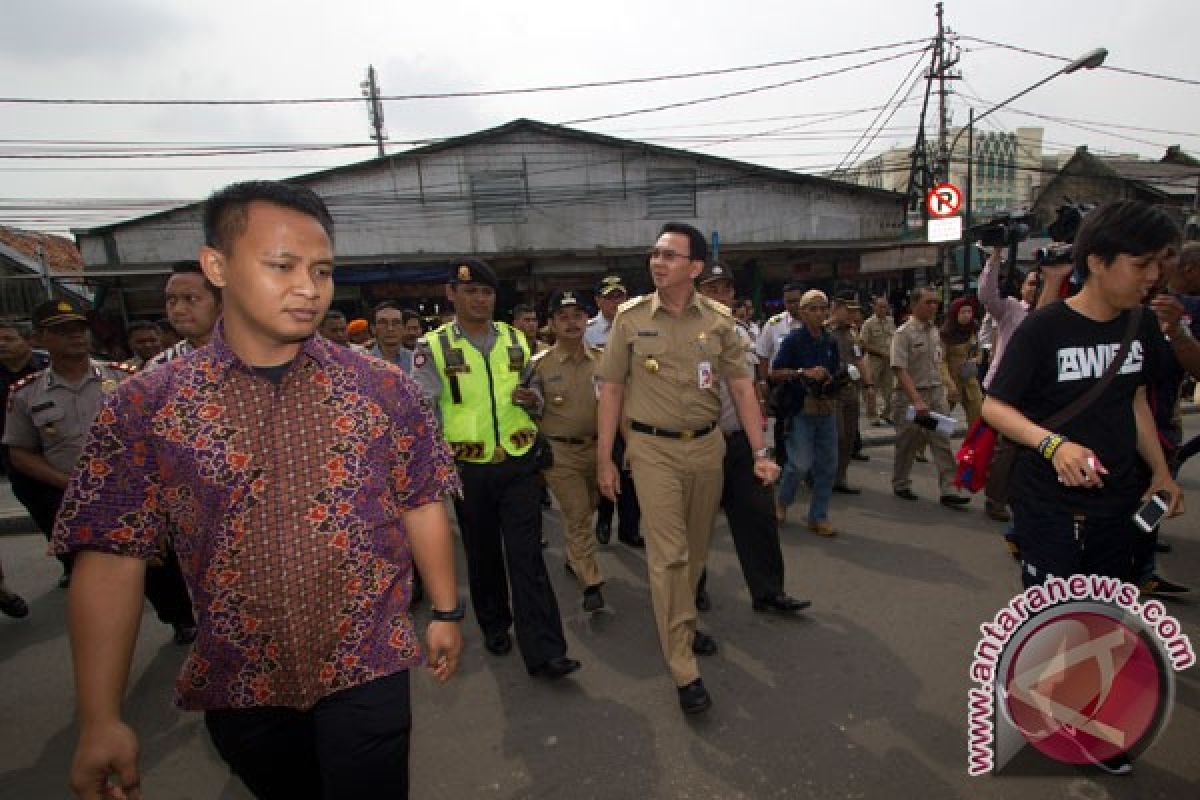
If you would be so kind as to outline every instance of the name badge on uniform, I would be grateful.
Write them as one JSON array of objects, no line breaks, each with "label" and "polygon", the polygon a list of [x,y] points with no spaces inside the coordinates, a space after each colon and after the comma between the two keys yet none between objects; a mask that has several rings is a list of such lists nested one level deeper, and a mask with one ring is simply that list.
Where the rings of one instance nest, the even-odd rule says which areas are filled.
[{"label": "name badge on uniform", "polygon": [[702,390],[713,388],[714,383],[714,376],[711,362],[707,361],[700,361],[697,366],[698,388]]}]

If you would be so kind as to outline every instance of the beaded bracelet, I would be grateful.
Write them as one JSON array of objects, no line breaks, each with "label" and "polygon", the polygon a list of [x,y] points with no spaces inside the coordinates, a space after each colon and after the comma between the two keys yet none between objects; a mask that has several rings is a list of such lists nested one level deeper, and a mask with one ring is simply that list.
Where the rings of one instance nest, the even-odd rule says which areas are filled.
[{"label": "beaded bracelet", "polygon": [[1052,460],[1054,454],[1057,450],[1066,440],[1062,435],[1056,434],[1049,434],[1040,442],[1037,449],[1040,455],[1047,460]]}]

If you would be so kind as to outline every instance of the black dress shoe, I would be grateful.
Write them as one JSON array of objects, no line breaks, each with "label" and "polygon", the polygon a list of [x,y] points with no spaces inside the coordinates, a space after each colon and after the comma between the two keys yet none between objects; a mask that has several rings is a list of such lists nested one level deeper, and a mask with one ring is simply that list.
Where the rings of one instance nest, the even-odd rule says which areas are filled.
[{"label": "black dress shoe", "polygon": [[645,542],[643,537],[639,534],[628,537],[624,536],[618,536],[620,542],[632,548],[641,549],[645,547]]},{"label": "black dress shoe", "polygon": [[604,608],[605,602],[599,585],[587,587],[583,593],[582,607],[585,612],[594,612]]},{"label": "black dress shoe", "polygon": [[753,600],[752,607],[754,611],[763,612],[770,611],[780,613],[794,613],[805,609],[811,606],[811,602],[806,600],[798,600],[783,592],[771,596]]},{"label": "black dress shoe", "polygon": [[952,510],[964,512],[968,509],[964,507],[970,503],[970,498],[951,494],[948,494],[939,496],[939,502],[942,506]]},{"label": "black dress shoe", "polygon": [[0,611],[6,615],[15,618],[23,618],[29,615],[29,608],[25,600],[16,593],[6,592],[0,595]]},{"label": "black dress shoe", "polygon": [[694,654],[702,656],[711,656],[716,654],[718,650],[718,645],[714,638],[700,630],[696,630],[694,636],[692,644],[692,650]]},{"label": "black dress shoe", "polygon": [[696,593],[695,604],[697,611],[701,611],[706,612],[711,610],[711,601],[706,589],[701,589]]},{"label": "black dress shoe", "polygon": [[611,522],[607,522],[597,521],[595,528],[595,535],[599,544],[608,544],[611,537]]},{"label": "black dress shoe", "polygon": [[851,460],[862,462],[870,462],[870,457],[864,453],[860,452],[851,454]]},{"label": "black dress shoe", "polygon": [[529,670],[530,676],[552,679],[559,679],[576,671],[582,667],[579,661],[562,656],[556,656]]},{"label": "black dress shoe", "polygon": [[501,656],[510,652],[512,648],[512,640],[510,634],[506,631],[502,631],[498,633],[489,635],[485,639],[485,648],[494,655]]},{"label": "black dress shoe", "polygon": [[712,704],[711,698],[704,686],[700,678],[684,686],[677,688],[680,706],[684,713],[691,714],[701,713],[709,709]]},{"label": "black dress shoe", "polygon": [[909,488],[894,490],[894,496],[911,501],[915,501],[919,499],[917,495]]},{"label": "black dress shoe", "polygon": [[849,495],[857,495],[861,494],[861,489],[844,484],[835,484],[832,488],[832,492]]}]

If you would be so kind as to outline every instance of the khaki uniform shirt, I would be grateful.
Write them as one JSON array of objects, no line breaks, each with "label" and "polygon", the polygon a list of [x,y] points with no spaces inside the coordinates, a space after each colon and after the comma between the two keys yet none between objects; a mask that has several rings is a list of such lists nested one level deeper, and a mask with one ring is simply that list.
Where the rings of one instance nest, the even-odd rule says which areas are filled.
[{"label": "khaki uniform shirt", "polygon": [[128,366],[92,360],[90,369],[79,385],[72,385],[56,374],[52,367],[30,376],[12,387],[2,444],[41,454],[52,467],[68,475],[72,473],[83,451],[87,435],[103,404],[105,396],[133,371]]},{"label": "khaki uniform shirt", "polygon": [[861,333],[862,345],[867,354],[880,358],[889,358],[892,339],[896,332],[895,324],[890,316],[881,321],[875,314],[863,322]]},{"label": "khaki uniform shirt", "polygon": [[745,350],[735,331],[735,322],[730,311],[695,292],[679,316],[673,316],[661,307],[658,292],[626,301],[615,316],[599,370],[601,381],[625,385],[624,416],[630,420],[670,430],[697,430],[714,423],[718,418],[721,406],[719,389],[722,381],[750,377],[745,364]]},{"label": "khaki uniform shirt", "polygon": [[597,388],[595,372],[602,352],[584,345],[581,355],[574,357],[557,344],[533,357],[531,387],[540,391],[543,399],[542,414],[538,428],[548,436],[587,439],[595,438],[597,430]]},{"label": "khaki uniform shirt", "polygon": [[[891,364],[893,368],[903,368],[908,371],[916,389],[927,389],[942,386],[943,352],[939,334],[936,325],[923,323],[911,316],[896,332],[892,342],[891,355]],[[902,388],[897,380],[896,391],[903,392]]]}]

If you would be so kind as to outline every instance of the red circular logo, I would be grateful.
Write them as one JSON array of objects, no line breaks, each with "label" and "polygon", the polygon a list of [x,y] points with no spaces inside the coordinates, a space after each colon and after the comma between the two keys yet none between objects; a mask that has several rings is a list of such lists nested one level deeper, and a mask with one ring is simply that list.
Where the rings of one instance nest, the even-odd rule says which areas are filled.
[{"label": "red circular logo", "polygon": [[1088,611],[1069,611],[1039,624],[1019,644],[1004,675],[1007,711],[1014,725],[1035,748],[1057,761],[1074,764],[1095,763],[1137,750],[1151,740],[1164,720],[1164,703],[1169,693],[1163,668],[1151,644],[1120,620],[1107,614]]}]

